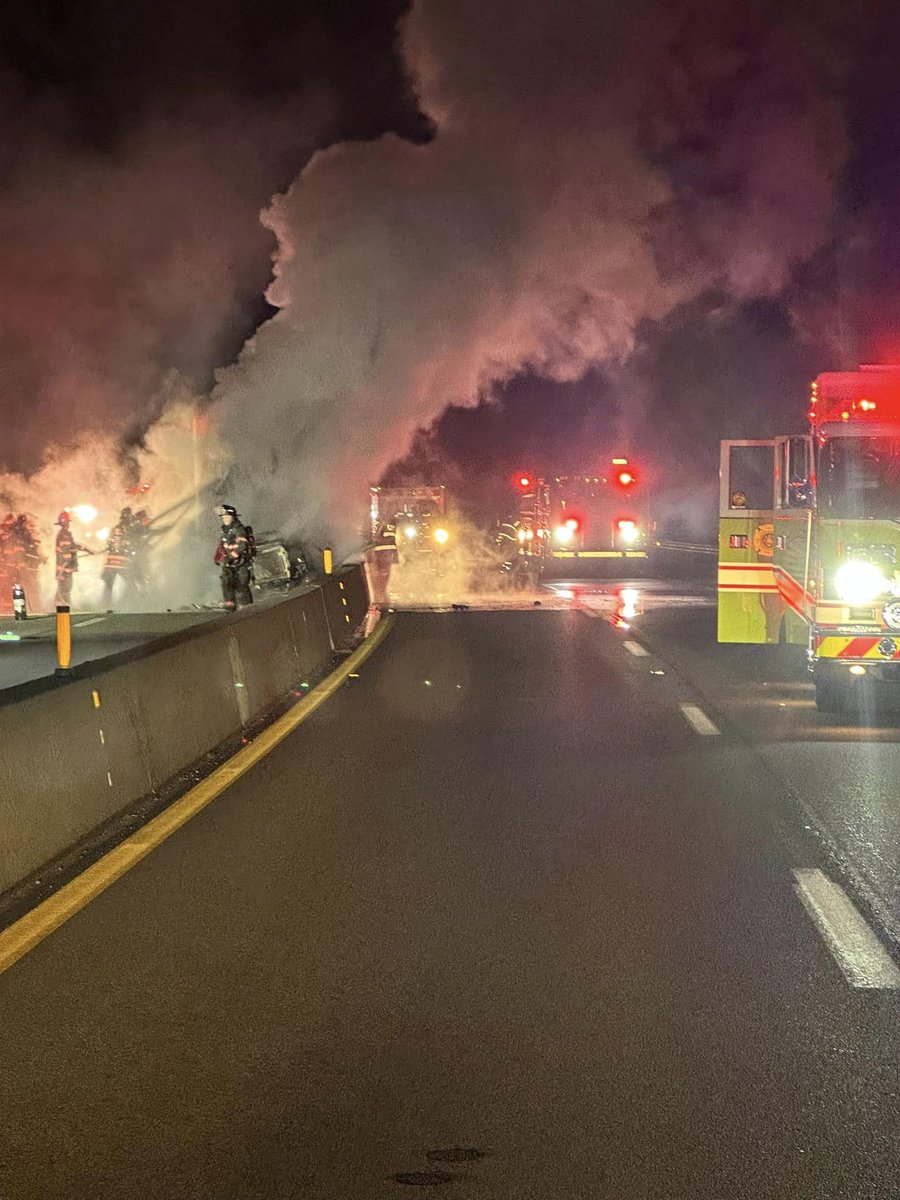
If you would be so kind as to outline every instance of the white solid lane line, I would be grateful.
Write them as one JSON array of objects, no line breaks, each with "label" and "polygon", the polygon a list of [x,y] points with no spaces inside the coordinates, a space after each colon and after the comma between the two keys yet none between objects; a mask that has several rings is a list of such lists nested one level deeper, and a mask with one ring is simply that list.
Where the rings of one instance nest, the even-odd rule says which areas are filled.
[{"label": "white solid lane line", "polygon": [[106,615],[87,619],[85,620],[73,622],[73,628],[80,628],[98,623],[106,620]]},{"label": "white solid lane line", "polygon": [[696,733],[705,736],[712,736],[719,735],[720,731],[717,727],[698,706],[682,703],[680,707],[683,714]]},{"label": "white solid lane line", "polygon": [[900,989],[900,970],[842,888],[818,869],[794,869],[795,891],[821,934],[847,981],[851,986],[859,988]]},{"label": "white solid lane line", "polygon": [[622,643],[624,647],[632,656],[641,657],[649,656],[649,651],[639,643],[631,640],[627,640]]}]

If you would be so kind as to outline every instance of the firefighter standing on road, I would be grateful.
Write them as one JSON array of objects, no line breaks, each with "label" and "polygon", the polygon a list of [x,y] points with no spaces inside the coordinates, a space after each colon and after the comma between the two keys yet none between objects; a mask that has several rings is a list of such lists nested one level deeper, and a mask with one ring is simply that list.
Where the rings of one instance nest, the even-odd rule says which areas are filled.
[{"label": "firefighter standing on road", "polygon": [[8,517],[3,524],[5,565],[8,572],[11,585],[23,588],[27,600],[34,606],[38,603],[38,574],[40,566],[46,561],[42,555],[33,523],[27,515],[22,512],[10,523]]},{"label": "firefighter standing on road", "polygon": [[130,547],[129,538],[131,526],[133,522],[133,514],[130,506],[122,509],[119,520],[112,530],[107,544],[105,561],[102,575],[103,585],[103,603],[108,608],[112,603],[116,580],[125,576],[129,568]]},{"label": "firefighter standing on road", "polygon": [[8,513],[0,524],[0,611],[9,611],[11,591],[12,586],[16,583],[14,560],[16,556],[15,549],[14,527],[16,519],[14,513]]},{"label": "firefighter standing on road", "polygon": [[39,603],[39,570],[47,561],[43,553],[33,517],[25,513],[20,513],[16,519],[15,534],[22,548],[23,562],[20,581],[33,608]]},{"label": "firefighter standing on road", "polygon": [[70,528],[70,515],[66,510],[59,514],[56,524],[60,527],[56,539],[56,576],[57,584],[56,605],[70,605],[74,572],[78,570],[78,553],[93,553],[89,549],[76,542]]},{"label": "firefighter standing on road", "polygon": [[226,609],[232,609],[254,603],[250,585],[253,553],[253,545],[247,529],[239,520],[236,509],[230,505],[220,505],[216,511],[222,518],[222,529],[214,560],[215,564],[220,566],[223,597]]}]

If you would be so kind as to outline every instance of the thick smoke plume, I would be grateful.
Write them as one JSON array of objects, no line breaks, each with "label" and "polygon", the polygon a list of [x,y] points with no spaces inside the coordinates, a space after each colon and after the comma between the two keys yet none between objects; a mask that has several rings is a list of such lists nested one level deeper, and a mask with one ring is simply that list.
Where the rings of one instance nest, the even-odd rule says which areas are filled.
[{"label": "thick smoke plume", "polygon": [[176,369],[194,386],[205,387],[215,365],[231,352],[253,322],[249,308],[265,281],[265,262],[270,239],[255,217],[273,179],[284,178],[289,164],[302,161],[322,120],[321,105],[257,103],[210,95],[173,117],[147,117],[113,153],[89,150],[63,133],[47,137],[47,119],[6,96],[5,125],[17,131],[4,147],[8,161],[0,196],[0,361],[7,432],[0,459],[7,468],[35,470],[48,443],[66,444],[89,429],[121,436],[145,427],[160,411],[166,377]]},{"label": "thick smoke plume", "polygon": [[281,311],[250,340],[237,365],[223,373],[215,393],[223,437],[235,450],[234,494],[259,522],[353,541],[361,527],[365,487],[447,403],[472,403],[523,367],[557,380],[575,380],[594,364],[627,356],[638,321],[658,318],[713,284],[734,297],[777,292],[826,236],[845,142],[835,96],[841,56],[834,51],[846,29],[837,19],[762,3],[739,6],[708,2],[614,4],[583,0],[556,6],[533,0],[417,0],[402,27],[402,51],[423,110],[435,124],[434,140],[418,146],[389,135],[374,143],[337,145],[315,155],[293,186],[262,214],[279,242],[267,299]]},{"label": "thick smoke plume", "polygon": [[[114,152],[86,154],[64,122],[39,119],[8,86],[4,186],[0,194],[0,285],[4,308],[0,356],[15,448],[4,451],[6,503],[49,520],[81,490],[113,517],[126,487],[151,469],[166,481],[153,496],[154,514],[216,480],[255,526],[349,549],[362,537],[367,486],[448,403],[471,405],[523,370],[558,381],[577,380],[600,363],[613,369],[628,358],[638,326],[659,320],[713,286],[732,299],[779,292],[826,237],[845,143],[838,91],[853,3],[816,6],[689,0],[570,0],[415,0],[399,31],[402,59],[434,137],[422,145],[389,134],[374,142],[337,144],[315,154],[288,191],[271,200],[272,181],[300,160],[324,122],[320,104],[206,96],[172,114],[141,120]],[[199,396],[212,365],[229,359],[255,286],[264,287],[272,241],[276,244],[267,298],[279,311],[248,341],[236,364],[221,371],[211,398]],[[180,582],[170,598],[202,598],[181,564],[196,561],[195,544],[174,531],[169,565]],[[38,470],[47,443],[78,447],[72,455],[54,451]],[[194,417],[205,410],[212,420],[208,434],[198,435]]]}]

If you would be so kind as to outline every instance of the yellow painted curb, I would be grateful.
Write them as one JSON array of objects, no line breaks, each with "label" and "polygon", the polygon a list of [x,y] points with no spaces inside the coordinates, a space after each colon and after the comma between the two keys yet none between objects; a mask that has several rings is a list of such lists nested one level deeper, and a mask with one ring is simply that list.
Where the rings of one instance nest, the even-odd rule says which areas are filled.
[{"label": "yellow painted curb", "polygon": [[248,745],[240,750],[182,797],[87,869],[0,934],[0,975],[120,878],[137,863],[217,798],[233,783],[256,765],[334,693],[383,640],[393,623],[393,616],[383,616],[372,633],[343,663],[296,705],[266,728]]}]

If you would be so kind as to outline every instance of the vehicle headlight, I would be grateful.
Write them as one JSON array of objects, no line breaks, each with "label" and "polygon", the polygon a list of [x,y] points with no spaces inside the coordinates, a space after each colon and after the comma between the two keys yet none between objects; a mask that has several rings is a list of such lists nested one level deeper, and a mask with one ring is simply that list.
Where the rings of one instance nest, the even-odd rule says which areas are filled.
[{"label": "vehicle headlight", "polygon": [[404,528],[404,534],[407,539],[414,539],[417,535],[417,530],[415,526],[409,525]]},{"label": "vehicle headlight", "polygon": [[562,525],[555,530],[555,539],[560,543],[564,544],[570,542],[573,536],[574,530],[570,526]]},{"label": "vehicle headlight", "polygon": [[449,539],[449,533],[444,527],[435,528],[433,535],[435,541],[442,545],[447,543]]},{"label": "vehicle headlight", "polygon": [[869,603],[887,590],[888,582],[878,567],[868,561],[847,561],[837,571],[835,577],[835,585],[838,596],[851,605],[861,605]]},{"label": "vehicle headlight", "polygon": [[638,539],[639,531],[636,521],[624,519],[617,522],[617,526],[619,534],[623,542],[627,544],[632,544]]}]

